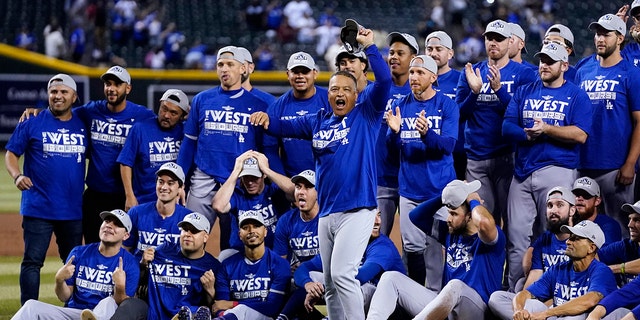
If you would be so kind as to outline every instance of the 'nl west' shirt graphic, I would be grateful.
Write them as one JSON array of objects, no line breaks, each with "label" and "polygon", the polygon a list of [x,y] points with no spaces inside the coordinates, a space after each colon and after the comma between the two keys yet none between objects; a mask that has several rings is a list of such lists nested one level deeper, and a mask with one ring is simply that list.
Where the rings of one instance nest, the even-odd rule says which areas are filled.
[{"label": "'nl west' shirt graphic", "polygon": [[317,230],[319,216],[314,217],[311,221],[304,221],[301,217],[300,209],[296,208],[284,214],[278,221],[275,233],[273,249],[278,255],[282,256],[286,255],[289,261],[293,263],[300,261],[303,262],[309,260],[319,253],[319,244]]}]

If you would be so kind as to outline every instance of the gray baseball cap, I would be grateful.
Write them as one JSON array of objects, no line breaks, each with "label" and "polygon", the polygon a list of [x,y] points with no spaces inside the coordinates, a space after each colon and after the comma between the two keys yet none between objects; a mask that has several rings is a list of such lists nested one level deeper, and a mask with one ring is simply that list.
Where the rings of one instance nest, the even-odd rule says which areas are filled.
[{"label": "gray baseball cap", "polygon": [[638,201],[633,204],[627,203],[623,204],[621,208],[622,210],[623,211],[627,213],[633,213],[640,214],[640,201]]},{"label": "gray baseball cap", "polygon": [[[520,25],[515,23],[509,23],[509,26],[511,30],[511,34],[516,36],[518,37],[526,44],[526,35],[524,31]],[[523,51],[526,53],[527,53],[526,45],[523,47]]]},{"label": "gray baseball cap", "polygon": [[548,28],[545,34],[545,38],[546,37],[550,35],[557,35],[570,42],[572,48],[573,46],[574,40],[574,36],[572,32],[569,28],[562,24],[554,24]]},{"label": "gray baseball cap", "polygon": [[[431,72],[437,76],[438,74],[438,68],[436,63],[433,59],[433,58],[427,55],[418,55],[411,60],[409,67],[418,67],[423,68]],[[438,83],[437,78],[433,85],[438,85]]]},{"label": "gray baseball cap", "polygon": [[237,47],[238,51],[239,50],[243,57],[246,63],[247,62],[253,64],[253,61],[252,56],[248,49],[247,49],[243,47]]},{"label": "gray baseball cap", "polygon": [[259,223],[264,226],[265,225],[264,218],[263,218],[261,213],[256,211],[245,211],[241,213],[240,213],[238,217],[238,224],[240,228],[247,222],[250,221],[254,221]]},{"label": "gray baseball cap", "polygon": [[432,45],[440,45],[445,47],[449,49],[453,49],[453,43],[451,38],[446,32],[442,31],[434,31],[427,36],[425,40],[425,47],[426,47],[431,44]]},{"label": "gray baseball cap", "polygon": [[244,176],[249,175],[257,177],[261,177],[264,175],[263,174],[259,168],[258,162],[256,158],[250,157],[252,158],[248,158],[243,162],[243,166],[241,171],[239,175],[239,177],[243,177]]},{"label": "gray baseball cap", "polygon": [[603,232],[599,225],[589,220],[583,220],[576,225],[572,227],[567,225],[563,225],[560,230],[565,233],[572,234],[588,239],[594,243],[600,249],[605,242],[605,237]]},{"label": "gray baseball cap", "polygon": [[575,180],[572,191],[574,192],[577,190],[582,190],[593,196],[599,197],[600,195],[600,190],[599,185],[594,179],[584,176],[586,177],[582,177]]},{"label": "gray baseball cap", "polygon": [[635,16],[638,12],[639,9],[640,11],[640,0],[634,0],[631,5],[630,7],[629,14],[631,16]]},{"label": "gray baseball cap", "polygon": [[626,36],[626,23],[619,17],[614,14],[606,14],[599,18],[598,22],[593,22],[589,24],[589,29],[593,31],[599,26],[606,30],[619,32],[621,35]]},{"label": "gray baseball cap", "polygon": [[192,212],[184,217],[182,221],[180,221],[177,225],[180,227],[187,223],[191,225],[195,228],[200,231],[205,231],[206,233],[210,233],[210,223],[208,219],[203,215],[197,212]]},{"label": "gray baseball cap", "polygon": [[555,61],[559,61],[568,62],[568,53],[564,47],[552,42],[542,47],[541,51],[533,55],[537,57],[541,55],[545,55]]},{"label": "gray baseball cap", "polygon": [[166,172],[170,173],[176,177],[179,181],[181,185],[183,185],[185,181],[185,174],[183,170],[180,165],[179,165],[174,162],[168,162],[164,164],[156,171],[156,176],[158,176],[164,172],[166,173]]},{"label": "gray baseball cap", "polygon": [[393,43],[399,41],[407,44],[415,50],[415,54],[419,52],[419,46],[416,40],[412,35],[405,33],[396,32],[392,32],[387,35],[386,41],[389,46]]},{"label": "gray baseball cap", "polygon": [[335,61],[336,65],[339,65],[340,60],[345,56],[350,57],[356,57],[360,59],[364,62],[368,62],[368,59],[365,52],[364,51],[360,51],[351,53],[343,46],[341,46],[336,56]]},{"label": "gray baseball cap", "polygon": [[575,205],[575,196],[568,188],[561,186],[556,186],[548,191],[547,194],[547,202],[553,199],[560,199],[565,201],[572,205]]},{"label": "gray baseball cap", "polygon": [[181,90],[177,89],[168,89],[163,95],[159,101],[168,101],[173,103],[180,107],[184,112],[189,112],[190,108],[188,96]]},{"label": "gray baseball cap", "polygon": [[218,50],[216,61],[222,59],[232,59],[237,61],[243,64],[245,63],[245,59],[244,54],[238,47],[234,46],[227,46],[222,48]]},{"label": "gray baseball cap", "polygon": [[296,67],[302,66],[307,68],[311,70],[317,70],[315,61],[311,55],[305,52],[300,51],[293,54],[289,58],[287,66],[287,70],[290,70]]},{"label": "gray baseball cap", "polygon": [[122,210],[118,209],[113,209],[115,210],[108,211],[104,211],[100,213],[100,218],[103,220],[110,216],[115,217],[123,225],[127,232],[130,232],[132,229],[132,222],[128,214]]},{"label": "gray baseball cap", "polygon": [[69,75],[60,73],[61,74],[54,75],[48,82],[48,87],[46,88],[50,88],[55,85],[64,85],[74,90],[74,91],[78,91],[77,90],[76,82]]},{"label": "gray baseball cap", "polygon": [[107,78],[111,77],[114,77],[120,81],[129,84],[131,84],[131,77],[127,70],[123,67],[119,66],[115,65],[117,66],[113,66],[109,69],[102,75],[101,74],[101,78],[104,82]]},{"label": "gray baseball cap", "polygon": [[314,186],[316,185],[316,179],[315,172],[312,170],[305,170],[300,173],[296,175],[291,178],[291,182],[295,184],[296,183],[301,180],[305,180]]},{"label": "gray baseball cap", "polygon": [[461,206],[466,200],[469,195],[470,194],[479,190],[481,186],[481,182],[479,180],[475,180],[471,182],[467,182],[459,180],[453,180],[446,185],[442,192],[442,201],[445,206],[452,208],[457,208]]},{"label": "gray baseball cap", "polygon": [[488,33],[496,33],[504,37],[509,38],[510,38],[512,33],[510,29],[511,29],[508,23],[502,20],[497,19],[491,22],[487,25],[485,31],[482,35],[484,36]]}]

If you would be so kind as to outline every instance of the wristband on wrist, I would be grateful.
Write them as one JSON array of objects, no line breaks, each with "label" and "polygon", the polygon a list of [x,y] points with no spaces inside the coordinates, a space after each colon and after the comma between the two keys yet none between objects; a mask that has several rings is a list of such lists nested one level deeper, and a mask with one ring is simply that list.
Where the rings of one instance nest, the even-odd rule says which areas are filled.
[{"label": "wristband on wrist", "polygon": [[481,205],[480,201],[473,199],[475,200],[470,200],[469,203],[470,210],[473,211],[474,208],[480,205]]},{"label": "wristband on wrist", "polygon": [[620,268],[621,274],[623,274],[624,276],[625,272],[625,263],[623,263],[625,262],[621,263]]},{"label": "wristband on wrist", "polygon": [[14,179],[14,185],[16,183],[17,179],[21,177],[22,176],[24,175],[20,173],[20,174],[17,175]]}]

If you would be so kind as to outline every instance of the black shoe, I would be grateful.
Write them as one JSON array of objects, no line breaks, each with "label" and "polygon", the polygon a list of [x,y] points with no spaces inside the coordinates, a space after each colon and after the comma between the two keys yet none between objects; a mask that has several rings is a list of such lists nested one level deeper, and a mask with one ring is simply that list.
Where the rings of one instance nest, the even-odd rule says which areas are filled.
[{"label": "black shoe", "polygon": [[345,20],[345,24],[342,28],[340,38],[343,43],[346,50],[350,53],[358,52],[362,50],[361,46],[356,40],[357,35],[360,28],[359,24],[355,20],[351,19]]}]

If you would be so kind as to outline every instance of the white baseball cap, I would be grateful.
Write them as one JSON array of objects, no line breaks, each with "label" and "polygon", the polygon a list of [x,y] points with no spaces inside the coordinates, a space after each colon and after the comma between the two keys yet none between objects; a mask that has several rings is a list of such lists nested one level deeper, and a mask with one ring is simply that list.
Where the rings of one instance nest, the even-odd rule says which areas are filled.
[{"label": "white baseball cap", "polygon": [[453,180],[446,185],[442,192],[442,203],[450,208],[457,208],[461,206],[466,200],[469,195],[470,194],[477,191],[481,187],[481,183],[478,179],[471,182],[467,182],[459,180]]},{"label": "white baseball cap", "polygon": [[606,30],[619,32],[621,35],[626,36],[626,23],[619,17],[614,14],[606,14],[599,18],[598,22],[593,22],[589,24],[589,29],[594,30],[598,26]]},{"label": "white baseball cap", "polygon": [[78,91],[77,90],[76,82],[69,75],[60,73],[61,74],[54,75],[48,82],[48,87],[46,88],[51,88],[52,86],[59,85],[64,85],[74,90],[74,91]]},{"label": "white baseball cap", "polygon": [[265,225],[264,218],[263,218],[261,213],[256,211],[245,211],[241,213],[240,212],[238,219],[238,224],[240,228],[247,222],[252,220],[257,222],[264,226]]},{"label": "white baseball cap", "polygon": [[582,177],[575,180],[572,191],[574,192],[577,190],[582,190],[593,196],[599,197],[600,195],[600,190],[599,185],[594,179],[584,176],[586,177]]},{"label": "white baseball cap", "polygon": [[640,8],[640,0],[634,0],[631,5],[630,7],[629,14],[631,16],[635,16]]},{"label": "white baseball cap", "polygon": [[[511,30],[511,34],[516,36],[520,38],[525,44],[526,42],[526,35],[524,31],[520,25],[515,23],[509,23],[509,26]],[[527,53],[526,44],[523,48],[523,50],[526,54]]]},{"label": "white baseball cap", "polygon": [[537,57],[541,55],[545,55],[555,61],[559,61],[568,62],[568,53],[564,47],[552,42],[543,46],[540,52],[538,52],[533,56]]},{"label": "white baseball cap", "polygon": [[487,25],[485,31],[482,35],[484,36],[488,33],[496,33],[506,38],[510,38],[512,33],[510,29],[511,29],[508,23],[502,20],[497,19],[491,22]]},{"label": "white baseball cap", "polygon": [[572,234],[588,239],[594,243],[598,248],[601,248],[605,241],[605,236],[602,230],[599,225],[589,220],[583,220],[576,225],[572,227],[567,225],[563,225],[560,230],[565,233]]},{"label": "white baseball cap", "polygon": [[184,217],[182,221],[180,221],[177,225],[180,227],[187,223],[191,225],[195,228],[200,231],[205,231],[206,233],[210,233],[210,223],[208,219],[203,215],[197,212],[192,212]]},{"label": "white baseball cap", "polygon": [[239,175],[239,177],[243,177],[244,176],[249,175],[257,177],[261,177],[264,175],[263,174],[259,168],[258,162],[256,158],[251,157],[244,160],[242,170]]},{"label": "white baseball cap", "polygon": [[100,218],[103,220],[110,216],[115,217],[123,225],[127,232],[130,232],[132,229],[132,223],[130,218],[128,214],[122,210],[118,209],[113,209],[115,210],[108,211],[104,211],[100,213]]},{"label": "white baseball cap", "polygon": [[296,67],[301,67],[299,66],[305,67],[311,70],[317,70],[315,61],[311,55],[305,52],[300,51],[291,55],[288,61],[287,70],[290,70]]},{"label": "white baseball cap", "polygon": [[[427,55],[416,55],[411,61],[409,67],[418,67],[423,68],[431,72],[437,76],[438,74],[438,67],[436,63],[433,59],[433,58]],[[438,85],[438,83],[437,78],[433,85]]]},{"label": "white baseball cap", "polygon": [[180,165],[179,165],[174,162],[168,162],[164,164],[156,171],[156,176],[158,176],[162,173],[164,172],[168,172],[175,176],[179,181],[181,186],[182,185],[183,185],[185,181],[185,175],[183,170]]},{"label": "white baseball cap", "polygon": [[568,188],[561,186],[556,186],[548,191],[547,194],[547,202],[548,202],[553,199],[560,199],[565,201],[572,205],[575,205],[575,196]]},{"label": "white baseball cap", "polygon": [[627,213],[633,213],[640,214],[640,201],[638,201],[633,204],[627,203],[623,204],[621,208],[622,210],[623,211]]},{"label": "white baseball cap", "polygon": [[386,38],[386,41],[389,46],[393,43],[399,41],[407,44],[415,50],[415,54],[419,52],[419,46],[415,38],[411,35],[407,33],[394,32],[390,32]]},{"label": "white baseball cap", "polygon": [[127,70],[123,67],[119,66],[115,65],[117,66],[113,66],[106,71],[100,78],[104,81],[111,76],[115,77],[117,79],[121,82],[128,83],[126,84],[131,84],[131,77]]},{"label": "white baseball cap", "polygon": [[188,96],[181,90],[177,89],[168,89],[163,95],[159,101],[168,101],[173,103],[180,107],[184,112],[189,112],[190,108]]},{"label": "white baseball cap", "polygon": [[245,59],[244,54],[238,47],[234,46],[227,46],[222,48],[218,50],[216,61],[220,60],[221,59],[232,59],[237,61],[243,64],[245,63]]},{"label": "white baseball cap", "polygon": [[316,176],[314,171],[312,170],[305,170],[300,173],[296,175],[291,178],[291,182],[295,184],[296,183],[302,179],[305,180],[315,187],[316,183]]},{"label": "white baseball cap", "polygon": [[[442,31],[434,31],[427,36],[425,40],[425,46],[426,48],[429,44],[436,45],[440,45],[445,47],[449,49],[453,49],[453,43],[451,38],[446,32]],[[440,40],[438,41],[434,40],[436,39]]]}]

